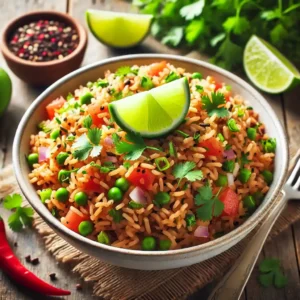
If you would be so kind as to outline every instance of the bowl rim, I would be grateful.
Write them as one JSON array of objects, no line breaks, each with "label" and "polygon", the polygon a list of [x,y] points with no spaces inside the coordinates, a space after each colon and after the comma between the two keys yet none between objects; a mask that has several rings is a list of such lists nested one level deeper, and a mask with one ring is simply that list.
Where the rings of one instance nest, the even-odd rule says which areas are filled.
[{"label": "bowl rim", "polygon": [[[70,238],[76,242],[83,243],[94,248],[105,250],[119,254],[156,257],[176,256],[204,251],[205,252],[210,251],[217,247],[227,246],[233,240],[240,240],[256,226],[265,216],[269,210],[270,206],[280,193],[287,175],[289,154],[288,149],[287,136],[282,126],[275,113],[269,104],[259,92],[254,89],[251,85],[236,75],[219,67],[206,62],[187,57],[167,54],[134,54],[114,57],[90,64],[68,74],[57,81],[49,87],[39,96],[34,101],[26,111],[21,120],[17,129],[13,144],[13,164],[16,177],[19,185],[24,195],[39,215],[57,231]],[[275,185],[273,193],[269,196],[269,200],[258,208],[244,223],[225,235],[216,239],[203,244],[185,248],[165,251],[150,251],[136,250],[120,248],[102,244],[84,237],[74,232],[66,227],[49,213],[45,213],[39,209],[35,202],[40,201],[36,193],[33,196],[26,188],[26,182],[28,179],[23,178],[22,174],[20,161],[21,155],[19,147],[26,124],[34,112],[49,94],[51,94],[54,90],[65,82],[75,77],[79,76],[83,73],[94,68],[112,63],[124,62],[136,59],[154,59],[177,60],[175,61],[190,63],[194,65],[206,68],[232,80],[241,86],[256,98],[264,108],[266,112],[274,121],[279,131],[279,136],[282,141],[283,146],[281,156],[284,168],[280,172],[277,182],[272,182]]]},{"label": "bowl rim", "polygon": [[[2,32],[1,39],[0,47],[4,55],[9,59],[13,61],[18,64],[31,67],[36,67],[38,68],[47,67],[60,64],[71,60],[75,57],[80,54],[85,47],[87,43],[87,34],[86,30],[80,23],[80,22],[70,15],[66,13],[61,12],[52,10],[44,10],[40,11],[34,11],[27,13],[21,15],[15,18],[8,23],[4,28]],[[46,62],[34,62],[20,58],[13,53],[12,53],[7,44],[8,36],[16,27],[17,22],[22,22],[22,20],[27,20],[29,23],[31,18],[37,16],[41,16],[41,19],[46,18],[51,18],[51,16],[58,17],[63,20],[67,20],[67,24],[71,24],[72,27],[74,27],[78,34],[79,38],[79,42],[77,46],[74,51],[70,54],[62,58]]]}]

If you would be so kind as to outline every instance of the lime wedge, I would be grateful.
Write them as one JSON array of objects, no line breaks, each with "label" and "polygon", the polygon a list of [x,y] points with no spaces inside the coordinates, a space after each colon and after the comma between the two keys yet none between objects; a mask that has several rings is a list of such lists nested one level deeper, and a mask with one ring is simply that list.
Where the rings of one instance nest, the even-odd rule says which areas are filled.
[{"label": "lime wedge", "polygon": [[266,92],[274,94],[283,92],[300,82],[300,73],[287,58],[282,55],[278,50],[262,39],[258,38],[257,36],[253,35],[249,40],[245,48],[243,62],[246,73],[249,78],[257,87]]},{"label": "lime wedge", "polygon": [[154,138],[166,135],[180,125],[187,114],[190,102],[190,92],[187,79],[185,77],[145,92],[138,93],[121,100],[110,103],[109,108],[111,115],[115,121],[123,130],[140,133],[142,137],[149,138]]},{"label": "lime wedge", "polygon": [[93,34],[99,41],[112,47],[121,48],[125,48],[134,46],[141,42],[148,34],[151,24],[153,16],[149,15],[133,14],[116,12],[96,10],[86,10],[86,19],[90,30]]},{"label": "lime wedge", "polygon": [[0,69],[0,116],[1,116],[7,107],[10,101],[12,92],[12,83],[10,78],[8,74],[1,68]]}]

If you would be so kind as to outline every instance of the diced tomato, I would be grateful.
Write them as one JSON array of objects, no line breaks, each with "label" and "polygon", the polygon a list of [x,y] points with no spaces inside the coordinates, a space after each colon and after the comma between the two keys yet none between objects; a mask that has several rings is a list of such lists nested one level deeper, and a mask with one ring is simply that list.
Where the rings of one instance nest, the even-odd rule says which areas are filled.
[{"label": "diced tomato", "polygon": [[148,74],[151,76],[158,76],[161,71],[162,71],[166,68],[167,64],[167,62],[166,61],[162,61],[158,63],[153,63],[150,67],[148,71]]},{"label": "diced tomato", "polygon": [[215,89],[214,90],[215,92],[222,88],[224,86],[220,83],[216,82],[215,85]]},{"label": "diced tomato", "polygon": [[48,115],[48,117],[51,121],[54,118],[55,114],[56,111],[62,107],[63,107],[66,101],[63,97],[61,97],[56,99],[46,106],[46,108]]},{"label": "diced tomato", "polygon": [[109,111],[107,106],[98,106],[100,105],[95,103],[88,106],[88,114],[92,117],[93,123],[95,126],[100,127],[105,124],[104,120],[103,119],[98,117],[98,114],[106,112],[110,112]]},{"label": "diced tomato", "polygon": [[75,212],[74,212],[71,210],[69,210],[67,214],[63,220],[62,223],[64,225],[68,228],[75,232],[79,233],[78,228],[79,224],[83,221],[89,220],[89,217],[86,215],[80,216]]},{"label": "diced tomato", "polygon": [[88,192],[92,192],[99,193],[99,194],[105,191],[105,190],[101,185],[94,182],[93,179],[90,179],[90,180],[85,183],[84,182],[83,189]]},{"label": "diced tomato", "polygon": [[150,171],[152,170],[141,168],[137,168],[133,170],[133,172],[129,175],[128,179],[130,182],[132,184],[141,188],[149,190],[150,189],[151,189],[155,178],[154,174]]},{"label": "diced tomato", "polygon": [[222,191],[219,197],[220,201],[222,201],[224,204],[224,209],[222,213],[222,216],[230,216],[232,217],[237,215],[238,214],[239,204],[239,200],[238,196],[231,188],[227,187],[224,191]]},{"label": "diced tomato", "polygon": [[207,151],[204,153],[205,157],[211,156],[215,156],[219,157],[222,156],[223,152],[223,148],[221,142],[219,141],[214,137],[212,137],[199,143],[199,146],[205,148]]}]

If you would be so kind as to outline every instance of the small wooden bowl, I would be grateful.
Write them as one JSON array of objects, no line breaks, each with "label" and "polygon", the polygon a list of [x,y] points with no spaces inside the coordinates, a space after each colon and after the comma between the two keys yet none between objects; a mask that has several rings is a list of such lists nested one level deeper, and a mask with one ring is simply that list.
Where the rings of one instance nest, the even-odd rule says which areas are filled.
[{"label": "small wooden bowl", "polygon": [[[19,78],[28,83],[35,86],[46,86],[51,84],[65,75],[76,69],[81,65],[87,44],[87,35],[85,29],[81,26],[79,22],[72,17],[66,14],[54,11],[37,11],[25,14],[11,21],[4,29],[1,39],[0,47],[4,57],[9,67]],[[8,49],[8,41],[14,30],[21,26],[39,20],[51,20],[60,21],[65,23],[76,29],[79,37],[79,43],[76,49],[70,54],[59,60],[55,60],[46,62],[34,62],[19,58]]]}]

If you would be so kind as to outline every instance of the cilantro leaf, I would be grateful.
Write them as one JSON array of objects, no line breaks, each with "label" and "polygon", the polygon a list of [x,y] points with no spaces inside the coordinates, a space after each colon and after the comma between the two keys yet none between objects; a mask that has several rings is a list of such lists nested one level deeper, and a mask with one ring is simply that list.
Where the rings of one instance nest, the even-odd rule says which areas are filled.
[{"label": "cilantro leaf", "polygon": [[4,198],[4,208],[10,210],[21,206],[22,202],[22,198],[21,195],[17,194],[12,194],[14,195],[9,195]]},{"label": "cilantro leaf", "polygon": [[97,128],[91,128],[93,129],[89,129],[87,134],[84,134],[77,139],[77,140],[73,145],[73,149],[76,149],[73,153],[74,158],[78,159],[79,160],[84,160],[88,158],[88,156],[95,157],[99,155],[102,149],[102,145],[99,145],[102,133],[102,130],[101,130]]},{"label": "cilantro leaf", "polygon": [[83,121],[83,127],[87,128],[88,129],[90,128],[93,122],[91,117],[89,114]]},{"label": "cilantro leaf", "polygon": [[33,220],[33,216],[34,212],[32,208],[28,207],[17,207],[16,211],[13,214],[12,213],[8,219],[8,224],[10,228],[14,231],[19,231],[25,226],[29,226],[31,225]]},{"label": "cilantro leaf", "polygon": [[170,29],[167,33],[162,40],[162,43],[168,45],[175,47],[178,46],[182,39],[184,34],[184,27],[175,27],[171,29]]},{"label": "cilantro leaf", "polygon": [[[204,186],[198,189],[198,193],[195,198],[194,201],[197,206],[201,206],[196,210],[197,214],[197,218],[203,221],[207,221],[211,220],[213,216],[218,217],[222,212],[224,208],[224,203],[218,199],[218,194],[214,196],[213,195],[211,187],[207,185]],[[220,188],[219,193],[221,190]]]},{"label": "cilantro leaf", "polygon": [[186,27],[185,32],[185,38],[186,40],[190,45],[194,43],[202,33],[204,33],[205,28],[205,24],[204,19],[199,19],[201,20],[195,20],[191,21],[189,25]]},{"label": "cilantro leaf", "polygon": [[109,173],[111,171],[116,169],[115,165],[111,162],[107,161],[109,162],[104,162],[102,167],[101,165],[94,163],[96,162],[92,162],[89,164],[93,167],[95,167],[99,169],[101,173]]},{"label": "cilantro leaf", "polygon": [[274,275],[271,271],[270,273],[262,274],[259,275],[259,282],[265,287],[269,287],[271,286],[273,282]]},{"label": "cilantro leaf", "polygon": [[205,0],[200,0],[196,2],[185,6],[181,8],[180,13],[181,16],[187,20],[191,20],[198,16],[200,16],[202,12],[205,5]]},{"label": "cilantro leaf", "polygon": [[184,177],[185,178],[190,181],[193,182],[197,180],[201,180],[203,178],[203,174],[201,170],[196,170],[192,171],[196,166],[196,164],[194,162],[188,161],[184,163],[180,163],[174,166],[172,173],[175,178],[180,180],[179,181],[178,183],[179,185],[181,181]]},{"label": "cilantro leaf", "polygon": [[223,106],[227,103],[223,94],[218,92],[212,92],[211,95],[211,99],[206,95],[202,96],[202,101],[204,109],[206,109],[208,113],[209,116],[213,116],[215,113],[219,118],[227,117],[229,114],[228,110]]},{"label": "cilantro leaf", "polygon": [[249,29],[250,28],[250,24],[248,20],[244,17],[235,16],[233,17],[228,17],[224,23],[223,24],[224,29],[229,33],[233,30],[234,34],[239,35],[243,33]]},{"label": "cilantro leaf", "polygon": [[149,77],[145,76],[143,76],[141,80],[141,87],[145,89],[146,90],[148,90],[154,87],[154,85],[152,81]]},{"label": "cilantro leaf", "polygon": [[222,33],[219,34],[214,37],[210,40],[210,44],[213,48],[214,47],[220,42],[225,39],[226,35],[223,31]]},{"label": "cilantro leaf", "polygon": [[167,84],[168,83],[171,82],[180,78],[180,76],[174,72],[172,70],[168,75],[165,80]]},{"label": "cilantro leaf", "polygon": [[274,286],[277,288],[282,288],[286,286],[288,282],[288,280],[286,276],[279,270],[279,269],[275,271],[274,276],[275,274],[274,279]]},{"label": "cilantro leaf", "polygon": [[280,266],[280,261],[277,259],[270,258],[266,258],[260,263],[259,268],[260,272],[265,273],[269,273],[267,272],[273,271],[279,268]]},{"label": "cilantro leaf", "polygon": [[133,69],[129,66],[122,66],[118,68],[115,73],[116,75],[122,77],[127,75],[128,74],[133,74],[137,75],[137,70],[131,70]]}]

